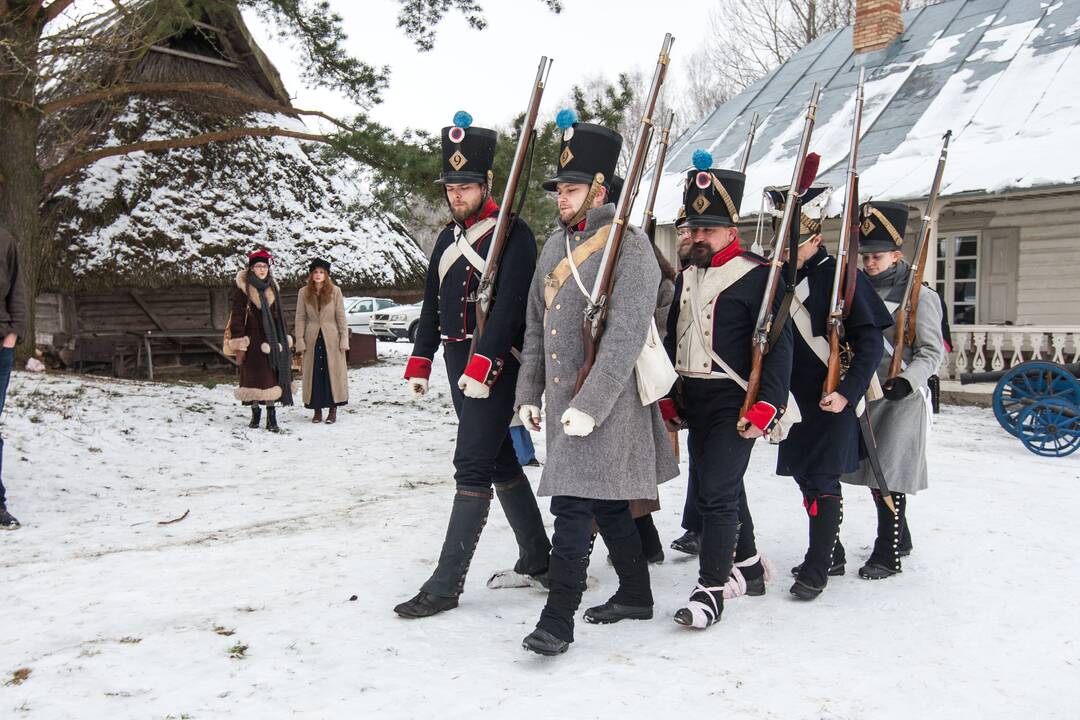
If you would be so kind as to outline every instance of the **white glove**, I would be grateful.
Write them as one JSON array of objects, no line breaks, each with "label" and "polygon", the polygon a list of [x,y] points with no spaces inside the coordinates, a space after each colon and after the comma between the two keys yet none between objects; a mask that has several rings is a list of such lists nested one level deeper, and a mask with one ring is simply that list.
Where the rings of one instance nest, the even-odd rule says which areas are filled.
[{"label": "white glove", "polygon": [[490,394],[490,387],[483,383],[477,381],[473,378],[463,374],[459,379],[457,385],[463,392],[466,397],[477,399],[486,399]]},{"label": "white glove", "polygon": [[586,437],[595,429],[596,424],[594,419],[587,414],[570,406],[563,414],[561,418],[565,434],[569,436]]},{"label": "white glove", "polygon": [[409,379],[407,382],[410,393],[413,398],[417,398],[425,395],[428,387],[428,382],[427,378],[415,377]]},{"label": "white glove", "polygon": [[518,410],[518,414],[523,424],[527,429],[539,431],[541,420],[540,407],[533,405],[522,405]]}]

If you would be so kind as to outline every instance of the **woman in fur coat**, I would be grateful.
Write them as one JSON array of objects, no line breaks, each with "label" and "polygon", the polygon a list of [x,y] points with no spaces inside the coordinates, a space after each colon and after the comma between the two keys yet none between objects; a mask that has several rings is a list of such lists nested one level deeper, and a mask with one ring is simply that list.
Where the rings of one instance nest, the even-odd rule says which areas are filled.
[{"label": "woman in fur coat", "polygon": [[270,271],[271,255],[266,249],[250,253],[248,267],[237,274],[231,303],[230,334],[229,345],[235,353],[239,369],[239,384],[234,396],[244,404],[251,406],[250,428],[259,427],[262,405],[267,408],[266,429],[272,432],[280,432],[276,421],[275,404],[292,405],[291,370],[291,354],[292,338],[288,335],[280,300],[280,290]]},{"label": "woman in fur coat", "polygon": [[296,353],[302,356],[302,372],[303,400],[305,407],[314,411],[312,423],[323,422],[323,410],[328,409],[326,424],[336,423],[337,407],[347,403],[348,389],[346,354],[349,348],[349,335],[342,292],[330,279],[330,263],[321,259],[314,259],[309,268],[309,282],[299,291],[294,327],[296,335]]}]

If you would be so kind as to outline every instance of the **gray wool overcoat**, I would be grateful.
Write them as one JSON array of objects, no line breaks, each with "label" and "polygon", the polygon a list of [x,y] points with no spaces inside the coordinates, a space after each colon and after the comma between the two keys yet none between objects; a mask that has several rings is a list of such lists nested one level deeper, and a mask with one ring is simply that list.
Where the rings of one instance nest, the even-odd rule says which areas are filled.
[{"label": "gray wool overcoat", "polygon": [[[938,372],[945,354],[942,332],[942,307],[938,294],[923,285],[920,290],[914,343],[905,347],[904,358],[906,366],[899,375],[910,383],[913,393],[899,400],[879,399],[868,404],[868,412],[877,442],[879,457],[887,485],[892,492],[915,493],[928,487],[926,448],[930,419],[926,397],[929,377]],[[843,483],[878,487],[869,463],[865,458],[857,471],[840,477]],[[883,384],[887,378],[892,352],[887,349],[878,370],[878,378]],[[883,341],[893,342],[894,325],[883,330]],[[886,301],[887,307],[894,312],[897,303]]]},{"label": "gray wool overcoat", "polygon": [[[608,500],[656,499],[657,485],[679,475],[667,433],[656,405],[642,406],[636,385],[635,366],[656,308],[660,270],[647,236],[636,227],[628,227],[623,239],[609,302],[606,330],[600,342],[595,363],[581,391],[574,395],[575,381],[583,361],[582,319],[587,300],[571,276],[552,299],[550,309],[545,309],[544,290],[546,278],[566,255],[566,237],[562,227],[546,241],[540,255],[528,297],[523,358],[516,391],[516,405],[540,405],[543,394],[547,445],[547,457],[538,492],[545,497],[559,495]],[[584,242],[613,220],[614,205],[608,204],[587,212],[585,230],[570,236],[571,250]],[[560,419],[568,406],[585,413],[596,421],[596,428],[586,438],[565,435]],[[585,287],[590,290],[600,267],[601,250],[582,263],[578,270]]]}]

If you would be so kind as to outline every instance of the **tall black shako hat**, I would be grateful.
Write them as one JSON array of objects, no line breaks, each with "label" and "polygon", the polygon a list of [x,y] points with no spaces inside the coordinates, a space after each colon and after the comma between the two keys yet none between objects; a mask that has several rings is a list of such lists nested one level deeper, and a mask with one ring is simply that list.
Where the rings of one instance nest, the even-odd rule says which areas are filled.
[{"label": "tall black shako hat", "polygon": [[706,227],[734,227],[739,221],[738,210],[742,200],[746,176],[740,172],[712,168],[713,160],[712,154],[702,148],[694,151],[692,161],[694,168],[689,171],[686,179],[684,195],[684,206],[686,217],[680,226],[689,228]]},{"label": "tall black shako hat", "polygon": [[568,108],[560,111],[556,117],[556,125],[562,132],[555,176],[541,184],[546,191],[554,191],[558,183],[592,184],[608,186],[610,198],[612,188],[611,184],[624,139],[619,133],[602,126],[590,123],[578,123],[576,111]]},{"label": "tall black shako hat", "polygon": [[[822,223],[825,216],[825,209],[832,192],[831,186],[825,185],[813,185],[803,193],[801,200],[799,227],[799,241],[800,245],[821,232]],[[764,190],[770,204],[769,214],[772,215],[774,232],[779,228],[786,206],[788,187],[769,187]]]},{"label": "tall black shako hat", "polygon": [[874,201],[869,201],[860,206],[860,254],[895,251],[902,251],[909,209],[905,203]]},{"label": "tall black shako hat", "polygon": [[464,111],[458,111],[454,116],[453,125],[443,128],[441,132],[442,154],[442,172],[436,184],[490,183],[492,179],[492,168],[495,155],[497,135],[496,131],[490,129],[472,126],[472,116]]}]

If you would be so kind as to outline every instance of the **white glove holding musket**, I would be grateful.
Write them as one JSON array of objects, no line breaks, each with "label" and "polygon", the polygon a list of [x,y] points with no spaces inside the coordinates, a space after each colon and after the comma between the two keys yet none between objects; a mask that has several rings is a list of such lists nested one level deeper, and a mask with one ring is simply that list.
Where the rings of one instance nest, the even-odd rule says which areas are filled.
[{"label": "white glove holding musket", "polygon": [[458,386],[465,396],[474,399],[485,399],[489,397],[491,389],[487,384],[478,381],[468,375],[462,374],[457,383]]},{"label": "white glove holding musket", "polygon": [[584,437],[592,433],[596,426],[596,422],[592,417],[585,413],[570,406],[562,415],[561,420],[564,429],[564,433],[569,436]]}]

